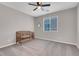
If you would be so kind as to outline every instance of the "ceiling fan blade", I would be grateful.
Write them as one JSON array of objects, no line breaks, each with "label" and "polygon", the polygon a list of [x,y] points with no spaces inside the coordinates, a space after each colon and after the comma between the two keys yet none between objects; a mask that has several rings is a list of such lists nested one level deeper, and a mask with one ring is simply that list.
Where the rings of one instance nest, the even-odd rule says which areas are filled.
[{"label": "ceiling fan blade", "polygon": [[40,5],[43,7],[50,6],[50,4],[43,4],[45,5]]},{"label": "ceiling fan blade", "polygon": [[37,5],[29,3],[28,4],[30,5],[37,6]]},{"label": "ceiling fan blade", "polygon": [[39,8],[36,7],[36,8],[32,10],[34,11]]}]

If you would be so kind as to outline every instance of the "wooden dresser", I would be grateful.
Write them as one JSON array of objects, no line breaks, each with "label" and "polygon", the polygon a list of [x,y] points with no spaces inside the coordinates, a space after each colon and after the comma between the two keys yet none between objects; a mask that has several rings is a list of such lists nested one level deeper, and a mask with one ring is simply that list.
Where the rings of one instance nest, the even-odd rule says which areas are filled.
[{"label": "wooden dresser", "polygon": [[18,43],[22,43],[22,41],[26,41],[34,39],[34,32],[28,31],[17,31],[16,34],[16,45]]}]

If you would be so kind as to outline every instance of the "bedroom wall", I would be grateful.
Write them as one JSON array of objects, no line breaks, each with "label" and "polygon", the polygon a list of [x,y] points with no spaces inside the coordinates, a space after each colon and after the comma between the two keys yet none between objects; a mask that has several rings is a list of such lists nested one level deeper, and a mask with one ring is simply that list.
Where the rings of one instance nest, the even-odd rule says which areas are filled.
[{"label": "bedroom wall", "polygon": [[34,27],[33,24],[34,26],[33,20],[34,18],[33,17],[28,15],[15,10],[0,4],[0,48],[6,46],[10,45],[15,43],[16,39],[16,31],[34,31]]},{"label": "bedroom wall", "polygon": [[77,9],[77,46],[79,49],[79,4],[78,2]]},{"label": "bedroom wall", "polygon": [[[34,25],[35,27],[34,26],[36,38],[38,38],[46,40],[54,41],[64,43],[72,44],[76,45],[76,41],[77,31],[77,8],[75,7],[76,8],[72,8],[65,10],[60,11],[53,13],[49,14],[35,18],[34,23]],[[43,18],[46,16],[54,16],[52,15],[56,16],[54,15],[58,16],[58,32],[43,32]],[[39,22],[41,25],[41,26],[39,29],[37,25],[38,25]]]}]

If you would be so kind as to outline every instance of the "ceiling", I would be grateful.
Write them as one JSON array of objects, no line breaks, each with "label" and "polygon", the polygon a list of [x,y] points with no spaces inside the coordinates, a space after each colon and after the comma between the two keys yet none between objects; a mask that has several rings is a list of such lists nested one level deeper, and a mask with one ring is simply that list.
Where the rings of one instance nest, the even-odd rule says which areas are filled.
[{"label": "ceiling", "polygon": [[[1,2],[0,4],[2,4],[14,9],[15,9],[22,12],[35,17],[41,16],[47,14],[51,13],[62,10],[75,7],[76,5],[77,7],[78,2],[43,2],[43,4],[48,3],[52,4],[51,5],[50,7],[46,7],[42,8],[45,10],[43,11],[40,9],[39,9],[35,11],[32,10],[36,7],[34,6],[28,5],[29,2]],[[34,3],[36,2],[32,2],[30,3]]]}]

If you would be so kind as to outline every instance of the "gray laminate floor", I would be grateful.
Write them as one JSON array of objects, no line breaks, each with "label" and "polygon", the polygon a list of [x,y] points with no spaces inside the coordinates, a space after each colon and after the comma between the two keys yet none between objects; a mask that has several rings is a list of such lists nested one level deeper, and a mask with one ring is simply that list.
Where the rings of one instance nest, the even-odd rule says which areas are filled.
[{"label": "gray laminate floor", "polygon": [[3,48],[0,49],[0,55],[3,56],[79,56],[79,51],[76,46],[65,44],[55,42],[38,39],[36,39],[28,42],[25,42],[21,45],[14,45]]}]

